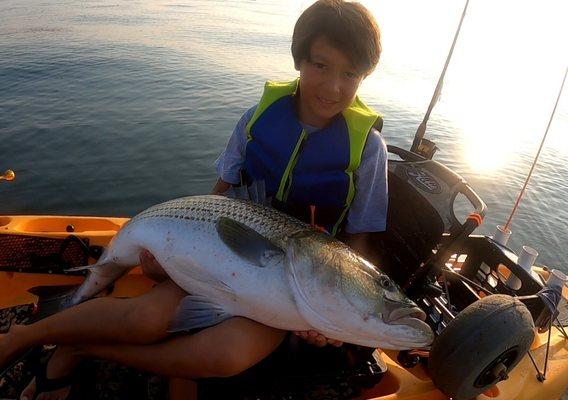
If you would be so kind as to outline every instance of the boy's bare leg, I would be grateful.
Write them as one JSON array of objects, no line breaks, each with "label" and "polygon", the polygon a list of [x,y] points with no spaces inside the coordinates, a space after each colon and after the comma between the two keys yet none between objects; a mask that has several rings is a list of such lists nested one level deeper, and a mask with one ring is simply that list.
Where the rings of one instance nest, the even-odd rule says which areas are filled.
[{"label": "boy's bare leg", "polygon": [[273,351],[281,342],[285,335],[285,331],[266,326],[246,318],[236,317],[192,335],[186,335],[174,336],[162,342],[148,345],[87,345],[77,350],[77,354],[82,357],[92,357],[110,360],[161,375],[189,379],[207,377],[222,377],[231,376],[243,371],[261,360]]},{"label": "boy's bare leg", "polygon": [[198,389],[197,384],[195,381],[179,378],[169,378],[169,400],[198,400]]},{"label": "boy's bare leg", "polygon": [[[93,345],[60,347],[48,365],[48,378],[61,377],[73,369],[80,358],[91,357],[109,360],[160,375],[187,379],[203,377],[221,377],[234,375],[241,372],[260,361],[274,350],[284,338],[286,332],[266,326],[245,318],[237,317],[192,335],[173,336],[160,343],[145,345]],[[56,392],[49,393],[50,399],[62,399],[67,395],[66,388]],[[31,396],[35,389],[33,380],[21,395]],[[177,389],[188,386],[178,381]]]},{"label": "boy's bare leg", "polygon": [[129,299],[99,298],[88,301],[27,326],[17,326],[11,329],[9,333],[0,339],[0,368],[16,355],[28,348],[41,344],[111,343],[124,343],[143,344],[156,342],[166,337],[168,328],[172,317],[179,302],[187,294],[170,280],[160,283],[144,295]]}]

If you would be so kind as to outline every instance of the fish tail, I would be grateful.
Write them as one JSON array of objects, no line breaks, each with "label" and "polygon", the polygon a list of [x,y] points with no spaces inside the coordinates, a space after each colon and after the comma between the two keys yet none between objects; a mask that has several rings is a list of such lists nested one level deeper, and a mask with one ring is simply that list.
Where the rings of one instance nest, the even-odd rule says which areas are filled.
[{"label": "fish tail", "polygon": [[36,310],[27,323],[33,323],[59,312],[71,306],[71,301],[79,286],[80,285],[60,285],[56,286],[38,286],[30,288],[28,291],[38,297]]},{"label": "fish tail", "polygon": [[42,319],[73,306],[83,302],[97,295],[106,290],[108,295],[113,290],[115,281],[128,272],[133,266],[126,267],[113,262],[106,251],[105,251],[96,263],[88,265],[65,269],[66,272],[89,271],[83,283],[79,285],[39,286],[32,288],[28,291],[38,297],[37,306],[37,310],[32,317],[32,322]]},{"label": "fish tail", "polygon": [[89,299],[114,286],[114,282],[130,271],[135,266],[123,266],[109,260],[100,260],[95,264],[82,268],[90,271],[81,285],[73,294],[70,300],[70,306],[78,304]]},{"label": "fish tail", "polygon": [[[54,286],[38,286],[30,288],[28,292],[37,296],[38,298],[35,311],[28,322],[28,324],[35,322],[55,314],[79,303],[86,299],[82,298],[78,299],[82,285],[58,285]],[[109,291],[108,287],[101,289],[101,292],[105,290]]]}]

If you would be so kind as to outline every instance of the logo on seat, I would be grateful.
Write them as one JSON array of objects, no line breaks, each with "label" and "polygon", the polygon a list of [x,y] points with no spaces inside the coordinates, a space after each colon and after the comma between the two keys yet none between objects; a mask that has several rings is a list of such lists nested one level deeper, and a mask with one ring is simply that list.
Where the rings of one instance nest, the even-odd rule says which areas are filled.
[{"label": "logo on seat", "polygon": [[415,184],[418,188],[430,193],[434,194],[438,194],[442,192],[442,188],[435,178],[424,170],[423,169],[410,166],[407,166],[405,170],[407,176],[411,182]]}]

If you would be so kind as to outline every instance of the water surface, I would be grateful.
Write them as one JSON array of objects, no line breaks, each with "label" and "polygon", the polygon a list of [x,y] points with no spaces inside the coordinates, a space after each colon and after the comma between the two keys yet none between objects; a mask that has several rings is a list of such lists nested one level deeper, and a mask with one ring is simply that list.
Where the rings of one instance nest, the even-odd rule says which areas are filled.
[{"label": "water surface", "polygon": [[[208,192],[216,178],[213,164],[241,114],[260,99],[263,81],[295,78],[296,74],[289,51],[291,34],[296,18],[311,2],[266,0],[250,1],[108,1],[3,0],[0,4],[0,169],[14,168],[18,177],[12,184],[0,183],[0,214],[68,214],[130,216],[155,203],[175,197]],[[431,118],[427,135],[441,147],[436,157],[464,176],[487,202],[490,211],[480,233],[491,233],[497,223],[504,223],[523,182],[544,130],[561,80],[565,61],[565,28],[560,19],[567,7],[561,2],[503,2],[498,4],[472,3],[448,75],[443,95]],[[447,0],[398,2],[394,1],[367,1],[383,29],[384,51],[379,68],[367,79],[361,90],[362,97],[385,116],[384,135],[388,143],[408,147],[429,101],[457,24],[462,4]],[[512,248],[529,243],[541,253],[538,261],[567,270],[565,226],[568,215],[566,195],[568,191],[568,95],[564,95],[531,184],[513,223]]]}]

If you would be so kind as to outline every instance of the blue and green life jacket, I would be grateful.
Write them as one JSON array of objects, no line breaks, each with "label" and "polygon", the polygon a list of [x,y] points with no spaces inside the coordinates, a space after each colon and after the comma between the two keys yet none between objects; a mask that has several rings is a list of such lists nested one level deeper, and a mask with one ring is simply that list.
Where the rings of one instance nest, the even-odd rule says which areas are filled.
[{"label": "blue and green life jacket", "polygon": [[307,134],[300,123],[296,109],[295,96],[299,86],[299,79],[289,82],[267,82],[261,99],[252,118],[247,125],[248,138],[245,155],[245,175],[252,181],[261,180],[265,181],[266,195],[272,197],[274,206],[309,223],[311,213],[316,210],[317,223],[334,236],[339,230],[355,195],[355,188],[353,174],[359,166],[368,134],[372,127],[382,124],[382,118],[357,98],[325,127]]}]

